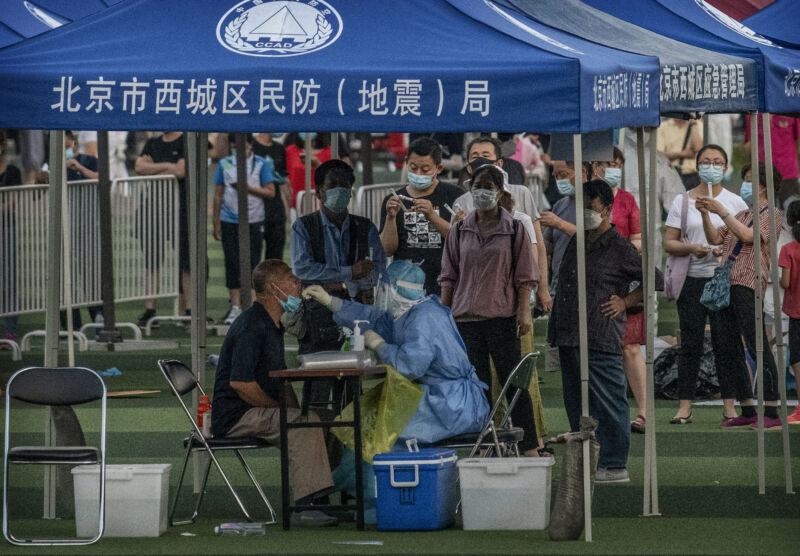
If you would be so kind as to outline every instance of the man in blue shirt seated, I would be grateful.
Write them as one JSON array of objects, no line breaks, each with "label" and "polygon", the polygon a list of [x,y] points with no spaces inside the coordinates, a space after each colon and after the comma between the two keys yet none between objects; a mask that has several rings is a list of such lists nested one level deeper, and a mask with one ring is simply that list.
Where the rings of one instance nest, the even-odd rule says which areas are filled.
[{"label": "man in blue shirt seated", "polygon": [[[268,377],[270,371],[285,369],[283,328],[279,321],[285,311],[296,311],[300,303],[300,282],[283,261],[271,259],[259,263],[253,271],[253,283],[256,299],[252,306],[243,312],[232,324],[221,348],[214,387],[212,432],[215,437],[258,436],[277,443],[279,439],[279,399],[281,380]],[[295,428],[288,431],[290,479],[292,483],[294,503],[303,504],[329,493],[333,484],[322,428]],[[336,524],[336,519],[318,511],[293,512],[292,519],[295,524],[318,526]],[[287,418],[289,422],[318,421],[314,413],[302,414],[292,388],[287,386],[288,405]]]},{"label": "man in blue shirt seated", "polygon": [[[319,285],[329,294],[340,299],[353,299],[366,304],[372,303],[372,290],[385,267],[385,255],[377,229],[368,219],[347,212],[355,177],[351,166],[341,160],[330,160],[320,165],[315,172],[316,194],[322,205],[321,209],[298,219],[292,226],[291,237],[292,266],[294,274],[301,280],[304,286]],[[303,332],[299,334],[299,354],[330,350],[339,350],[344,342],[344,338],[329,309],[311,298],[303,302],[301,315]],[[315,381],[304,389],[304,401],[321,402],[328,401],[332,384],[325,381]],[[334,400],[340,399],[336,392]]]},{"label": "man in blue shirt seated", "polygon": [[353,328],[355,320],[366,321],[361,327],[365,332],[365,345],[380,357],[381,362],[390,364],[405,377],[421,384],[424,393],[414,414],[399,436],[399,440],[416,439],[422,443],[429,444],[459,434],[479,431],[484,424],[489,411],[488,403],[484,392],[488,387],[478,379],[475,369],[468,358],[466,348],[453,319],[450,309],[442,305],[436,295],[424,296],[425,273],[421,268],[406,260],[392,262],[380,283],[374,307],[334,298],[319,286],[310,286],[303,291],[303,297],[315,299],[332,310],[336,323]]}]

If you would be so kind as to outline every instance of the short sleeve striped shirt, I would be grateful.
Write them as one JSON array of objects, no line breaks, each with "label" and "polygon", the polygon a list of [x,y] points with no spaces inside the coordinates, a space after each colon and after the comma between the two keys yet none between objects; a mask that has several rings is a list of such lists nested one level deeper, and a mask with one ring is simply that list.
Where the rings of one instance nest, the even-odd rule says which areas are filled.
[{"label": "short sleeve striped shirt", "polygon": [[[732,266],[731,273],[731,285],[739,285],[754,289],[755,277],[753,243],[744,243],[740,252]],[[766,288],[770,264],[769,237],[769,224],[768,211],[762,211],[760,215],[761,259],[761,271],[762,293]],[[731,255],[739,239],[726,225],[718,229],[723,236],[723,264]],[[752,209],[746,209],[735,215],[736,220],[746,225],[750,225],[753,219]],[[778,209],[774,209],[778,236],[783,226],[782,212]],[[761,208],[767,207],[765,203]]]}]

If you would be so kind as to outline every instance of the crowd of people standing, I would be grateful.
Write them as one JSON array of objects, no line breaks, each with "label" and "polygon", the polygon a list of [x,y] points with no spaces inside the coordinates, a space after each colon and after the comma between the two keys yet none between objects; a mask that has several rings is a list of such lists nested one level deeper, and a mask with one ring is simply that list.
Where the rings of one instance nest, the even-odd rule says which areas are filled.
[{"label": "crowd of people standing", "polygon": [[[646,431],[645,365],[641,348],[645,341],[640,215],[635,193],[644,189],[624,187],[637,178],[626,172],[624,150],[609,146],[607,159],[586,161],[579,170],[570,160],[552,160],[544,147],[548,137],[528,133],[491,135],[422,134],[411,139],[403,164],[407,184],[384,197],[378,223],[348,212],[356,180],[345,146],[335,160],[325,133],[248,133],[243,154],[236,151],[236,136],[221,134],[209,145],[214,187],[213,238],[222,243],[229,308],[221,322],[232,326],[243,313],[239,272],[237,155],[246,158],[251,267],[283,258],[288,228],[291,270],[299,286],[315,288],[303,300],[287,281],[274,280],[274,291],[286,329],[298,336],[301,354],[342,347],[341,323],[360,313],[334,299],[377,307],[381,281],[386,279],[388,258],[410,264],[413,278],[388,280],[395,288],[394,301],[406,310],[431,296],[453,319],[460,350],[482,384],[503,383],[524,354],[533,349],[533,316],[549,315],[547,343],[559,352],[564,402],[571,429],[577,430],[580,413],[580,363],[577,327],[577,285],[576,211],[583,210],[586,234],[590,412],[597,420],[601,448],[598,481],[625,482],[630,433]],[[761,290],[767,287],[770,261],[768,211],[795,237],[781,249],[783,312],[789,317],[790,363],[800,368],[800,197],[797,162],[798,119],[775,117],[774,123],[776,207],[768,205],[764,162],[741,167],[742,184],[738,195],[727,185],[733,172],[730,148],[703,142],[702,121],[667,120],[658,131],[658,149],[686,190],[669,201],[663,247],[672,261],[683,260],[679,286],[671,285],[677,304],[681,340],[678,362],[679,406],[670,424],[689,425],[708,321],[723,405],[721,428],[755,427],[754,390],[746,355],[755,356],[756,335],[767,331],[754,329],[755,290],[753,242],[761,240]],[[180,132],[168,131],[149,138],[131,166],[138,175],[173,175],[179,179],[179,254],[183,311],[191,314],[184,139]],[[511,419],[525,431],[520,451],[531,457],[548,457],[538,383],[518,398]],[[96,138],[68,135],[67,165],[71,180],[97,178]],[[770,349],[764,350],[765,428],[782,427],[777,411],[778,381],[784,379]],[[0,187],[37,179],[27,164],[35,152],[22,153],[23,172],[7,161],[5,136],[0,134]],[[298,193],[305,188],[306,142],[311,151],[312,187],[321,207],[287,223]],[[313,402],[340,395],[330,383],[309,384],[303,395]],[[728,273],[723,306],[714,306],[706,300],[723,267]],[[155,299],[148,299],[140,326],[156,315]],[[17,334],[15,317],[8,317],[4,333],[11,339]],[[371,346],[382,353],[386,339],[372,337]],[[637,405],[633,420],[628,405],[628,387]],[[752,227],[755,209],[761,217],[758,237]],[[576,206],[576,190],[583,188],[584,206]],[[758,192],[752,189],[752,173],[758,172]],[[655,289],[663,289],[662,274],[658,271]],[[256,296],[268,294],[263,284],[255,288]],[[800,421],[796,410],[788,422]]]}]

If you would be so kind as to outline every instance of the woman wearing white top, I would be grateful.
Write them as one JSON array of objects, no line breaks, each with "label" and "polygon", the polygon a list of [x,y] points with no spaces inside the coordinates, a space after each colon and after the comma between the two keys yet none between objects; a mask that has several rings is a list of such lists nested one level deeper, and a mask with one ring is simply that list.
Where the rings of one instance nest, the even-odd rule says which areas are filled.
[{"label": "woman wearing white top", "polygon": [[[702,357],[706,320],[710,322],[712,343],[717,354],[720,340],[718,314],[705,308],[700,302],[704,286],[711,279],[718,264],[719,254],[708,245],[703,229],[702,218],[695,204],[698,198],[710,195],[734,215],[748,207],[739,196],[723,188],[721,182],[728,165],[728,156],[722,147],[709,144],[700,149],[696,157],[701,184],[686,193],[688,197],[688,208],[685,230],[681,230],[682,211],[684,195],[680,195],[674,199],[667,218],[664,248],[670,255],[691,257],[686,279],[677,302],[681,340],[681,346],[678,362],[678,384],[679,406],[678,411],[670,424],[689,424],[692,419],[691,403],[693,399]],[[720,376],[720,386],[722,397],[730,401],[724,406],[723,419],[736,416],[731,399],[735,397],[735,386]],[[711,215],[712,222],[717,228],[724,225],[717,215]],[[686,243],[681,240],[682,236],[686,236]]]}]

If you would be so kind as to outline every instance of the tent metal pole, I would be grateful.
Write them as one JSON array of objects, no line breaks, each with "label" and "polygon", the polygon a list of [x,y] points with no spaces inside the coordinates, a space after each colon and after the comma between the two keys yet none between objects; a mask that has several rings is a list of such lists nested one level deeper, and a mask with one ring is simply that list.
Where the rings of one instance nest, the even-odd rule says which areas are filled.
[{"label": "tent metal pole", "polygon": [[339,158],[339,132],[331,132],[330,136],[331,150],[331,160],[335,160]]},{"label": "tent metal pole", "polygon": [[[639,199],[641,219],[643,279],[642,284],[645,294],[649,293],[649,274],[647,270],[652,253],[649,248],[650,231],[649,222],[648,197],[645,164],[644,128],[639,126],[636,130],[637,142],[637,153],[639,188]],[[643,516],[649,516],[651,507],[651,453],[649,449],[649,438],[651,434],[651,429],[647,415],[645,415],[647,425],[646,428],[643,479]],[[646,333],[650,332],[649,320],[650,312],[649,298],[645,296],[645,317]],[[647,333],[648,348],[650,337]]]},{"label": "tent metal pole", "polygon": [[[642,258],[643,272],[642,287],[646,293],[648,290],[647,273],[648,261],[650,254],[648,249],[649,231],[648,220],[649,216],[646,183],[644,144],[644,128],[639,126],[636,130],[637,144],[637,154],[639,189],[639,203],[641,223],[642,243]],[[647,435],[646,438],[643,465],[643,515],[649,515],[650,503],[650,453],[647,447]],[[647,326],[647,305],[645,305],[645,317]],[[645,429],[648,435],[649,430]]]},{"label": "tent metal pole", "polygon": [[101,265],[100,269],[104,327],[99,334],[100,342],[106,342],[109,350],[114,350],[114,343],[122,340],[121,335],[116,328],[114,293],[114,263],[112,229],[110,164],[109,157],[109,132],[101,130],[98,133],[98,170],[99,222]]},{"label": "tent metal pole", "polygon": [[[573,134],[575,188],[576,192],[576,229],[578,280],[578,309],[579,331],[580,370],[581,380],[581,404],[583,416],[589,416],[588,340],[586,285],[584,217],[583,212],[584,200],[582,176],[582,139],[581,134]],[[592,542],[591,501],[591,483],[590,440],[583,440],[583,472],[585,535],[585,542]]]},{"label": "tent metal pole", "polygon": [[[75,364],[74,339],[73,335],[74,329],[74,324],[72,316],[73,307],[72,284],[72,256],[71,233],[71,206],[67,180],[65,175],[61,183],[61,234],[62,262],[63,298],[66,315],[67,345],[68,365],[72,368]],[[63,169],[64,175],[66,172],[66,164]]]},{"label": "tent metal pole", "polygon": [[757,428],[758,462],[758,484],[759,494],[765,494],[765,455],[763,419],[764,415],[763,380],[763,298],[761,282],[762,276],[761,263],[760,212],[759,193],[760,189],[758,165],[759,158],[758,147],[758,112],[754,110],[751,114],[751,149],[752,183],[754,195],[753,218],[753,227],[754,239],[753,243],[754,263],[754,305],[756,356],[757,388],[757,406],[758,424]]},{"label": "tent metal pole", "polygon": [[657,325],[657,299],[655,291],[656,247],[656,226],[659,220],[657,215],[659,206],[657,191],[657,143],[656,138],[657,128],[651,128],[649,142],[649,168],[648,239],[647,246],[648,254],[646,304],[646,316],[647,320],[646,325],[646,417],[646,449],[650,454],[650,503],[649,516],[660,516],[659,507],[656,438],[656,426],[654,396],[654,342]]},{"label": "tent metal pole", "polygon": [[[59,333],[60,288],[62,265],[62,253],[61,242],[63,187],[65,181],[64,132],[59,130],[50,130],[50,137],[48,211],[48,254],[46,288],[46,329],[44,359],[44,367],[58,367]],[[56,517],[56,471],[54,466],[49,465],[44,468],[43,518],[52,519]],[[56,429],[53,419],[52,408],[48,408],[45,423],[45,446],[56,446]]]},{"label": "tent metal pole", "polygon": [[195,276],[196,283],[192,288],[193,301],[192,306],[192,312],[197,331],[196,349],[198,376],[200,380],[205,380],[207,294],[206,289],[208,269],[207,265],[208,191],[208,171],[207,158],[208,132],[197,132],[196,166],[197,185],[193,190],[196,194],[196,242],[196,266],[192,268],[192,276]]},{"label": "tent metal pole", "polygon": [[304,214],[307,214],[313,211],[314,204],[311,195],[311,177],[312,167],[311,163],[312,153],[312,141],[310,138],[310,133],[306,131],[304,143],[304,168],[305,190],[303,205],[302,209]]},{"label": "tent metal pole", "polygon": [[[198,163],[196,155],[197,149],[197,132],[186,132],[186,169],[187,183],[186,188],[188,211],[189,250],[192,287],[191,295],[193,302],[196,297],[198,283],[196,270],[198,266],[198,239],[197,204],[198,200],[197,189],[197,177]],[[200,382],[203,383],[201,376],[204,370],[202,363],[198,361],[198,338],[196,320],[199,313],[193,303],[193,309],[190,323],[191,367],[192,371]],[[197,453],[192,456],[193,484],[193,493],[198,494],[202,486],[202,477],[200,471],[202,467],[200,457]],[[192,408],[197,407],[200,398],[196,388],[192,393]]]},{"label": "tent metal pole", "polygon": [[[792,482],[789,438],[788,413],[785,374],[786,363],[784,337],[779,287],[778,253],[777,244],[778,239],[776,218],[774,210],[769,210],[768,214],[769,224],[769,243],[771,263],[770,267],[772,287],[774,316],[773,315],[777,355],[777,375],[781,405],[782,435],[785,472],[785,486],[787,495],[793,493]],[[762,127],[764,131],[765,165],[767,185],[768,204],[771,208],[775,206],[775,195],[771,138],[771,113],[762,113]]]},{"label": "tent metal pole", "polygon": [[703,127],[703,144],[705,145],[709,144],[710,140],[709,116],[708,113],[703,113],[701,120]]},{"label": "tent metal pole", "polygon": [[361,148],[360,157],[363,165],[362,172],[362,185],[370,185],[374,184],[374,171],[372,159],[372,135],[369,131],[360,133],[361,143]]},{"label": "tent metal pole", "polygon": [[[189,242],[191,277],[191,304],[192,308],[190,325],[191,335],[191,367],[201,385],[205,382],[206,316],[206,245],[207,211],[206,195],[208,179],[208,169],[206,164],[207,152],[207,133],[190,132],[186,134],[187,187],[189,214]],[[202,470],[205,466],[206,455],[195,454],[193,458],[193,491],[197,494],[202,486]],[[196,389],[192,396],[193,408],[199,402]]]},{"label": "tent metal pole", "polygon": [[236,133],[235,138],[236,149],[237,177],[238,233],[240,277],[240,308],[243,310],[251,305],[251,282],[250,232],[248,206],[248,195],[247,145],[244,133]]},{"label": "tent metal pole", "polygon": [[[205,322],[206,308],[206,286],[207,198],[208,169],[206,163],[207,132],[189,132],[186,139],[187,153],[187,186],[189,210],[189,236],[191,279],[191,320],[190,325],[191,337],[192,368],[199,381],[203,383],[205,375],[206,326]],[[198,400],[193,399],[195,406]]]}]

